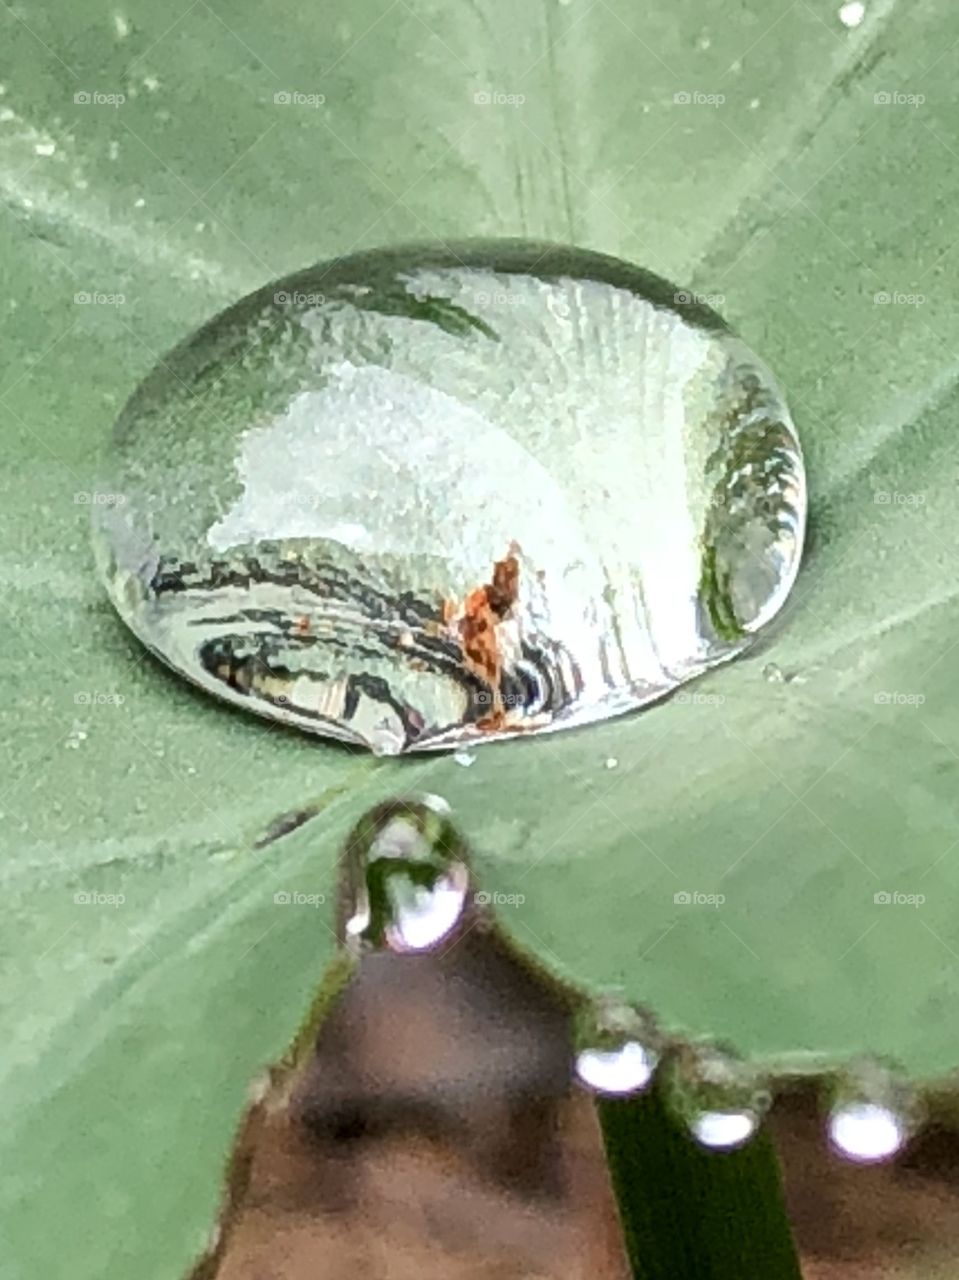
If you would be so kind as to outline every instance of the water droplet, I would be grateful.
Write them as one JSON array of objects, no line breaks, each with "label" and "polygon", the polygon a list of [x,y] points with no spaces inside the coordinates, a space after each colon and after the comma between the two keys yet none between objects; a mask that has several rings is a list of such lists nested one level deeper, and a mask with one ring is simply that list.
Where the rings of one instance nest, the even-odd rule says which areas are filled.
[{"label": "water droplet", "polygon": [[829,1118],[829,1134],[832,1145],[840,1154],[858,1162],[875,1162],[890,1158],[903,1147],[909,1134],[900,1117],[888,1108],[877,1103],[846,1103],[835,1109]]},{"label": "water droplet", "polygon": [[750,110],[755,110],[759,108],[760,104],[760,98],[754,98],[750,100],[748,105]]},{"label": "water droplet", "polygon": [[874,1163],[890,1159],[904,1147],[919,1121],[917,1099],[909,1088],[880,1062],[866,1062],[839,1080],[827,1124],[830,1145],[840,1155],[858,1163]]},{"label": "water droplet", "polygon": [[758,1128],[759,1118],[752,1110],[742,1111],[703,1111],[694,1118],[691,1125],[692,1134],[702,1145],[716,1149],[730,1149],[740,1146],[751,1138]]},{"label": "water droplet", "polygon": [[755,1134],[770,1103],[770,1096],[752,1068],[728,1052],[712,1046],[685,1046],[674,1063],[667,1082],[668,1096],[676,1112],[686,1123],[692,1135],[701,1145],[715,1149],[731,1149],[742,1145]]},{"label": "water droplet", "polygon": [[764,666],[762,674],[768,683],[786,683],[786,678],[781,668],[775,663],[769,663]]},{"label": "water droplet", "polygon": [[123,14],[118,12],[113,15],[114,29],[118,39],[124,39],[130,34],[131,28],[129,21]]},{"label": "water droplet", "polygon": [[37,156],[47,157],[52,156],[56,151],[56,143],[51,141],[39,142],[34,145],[34,151]]},{"label": "water droplet", "polygon": [[363,818],[348,840],[345,853],[346,907],[340,928],[341,939],[351,948],[366,946],[405,952],[427,951],[451,935],[463,916],[471,886],[464,844],[443,809],[446,803],[433,796],[409,801],[397,800],[381,805]]},{"label": "water droplet", "polygon": [[576,1050],[574,1066],[578,1079],[591,1090],[605,1095],[622,1096],[641,1092],[650,1084],[659,1061],[658,1037],[652,1024],[644,1015],[627,1006],[600,1004],[582,1011],[577,1019],[575,1034]]},{"label": "water droplet", "polygon": [[612,770],[617,768],[619,763],[618,759],[614,757],[608,757],[605,762],[605,766],[607,770]]},{"label": "water droplet", "polygon": [[848,28],[858,27],[865,19],[866,7],[862,0],[851,0],[851,2],[843,4],[839,10],[839,17],[842,24]]},{"label": "water droplet", "polygon": [[70,731],[64,741],[64,745],[68,748],[74,749],[78,749],[88,736],[85,726],[79,721],[74,721]]},{"label": "water droplet", "polygon": [[470,767],[475,761],[476,757],[473,753],[459,748],[454,754],[454,759],[456,763],[462,767]]},{"label": "water droplet", "polygon": [[95,508],[99,562],[118,612],[148,647],[195,683],[242,707],[386,753],[458,745],[601,720],[638,707],[744,649],[781,607],[797,572],[805,519],[804,469],[788,410],[769,371],[700,299],[628,264],[583,250],[510,243],[365,253],[311,269],[245,298],[177,348],[142,384],[120,416],[103,491],[118,498]]}]

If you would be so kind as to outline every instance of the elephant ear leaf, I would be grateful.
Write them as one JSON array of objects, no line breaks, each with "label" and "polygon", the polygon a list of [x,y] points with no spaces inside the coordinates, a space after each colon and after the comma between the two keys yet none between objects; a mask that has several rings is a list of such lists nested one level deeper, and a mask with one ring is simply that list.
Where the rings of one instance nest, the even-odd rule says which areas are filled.
[{"label": "elephant ear leaf", "polygon": [[[950,1012],[958,995],[956,644],[955,319],[950,280],[959,179],[952,137],[952,61],[959,17],[947,0],[924,0],[917,11],[873,0],[859,26],[845,27],[833,6],[649,2],[640,19],[627,0],[528,8],[497,0],[482,8],[361,0],[322,16],[307,5],[200,4],[171,16],[143,0],[106,9],[90,0],[0,10],[5,65],[0,110],[0,405],[4,602],[0,952],[4,971],[2,1093],[0,1213],[9,1267],[25,1275],[60,1273],[67,1238],[72,1280],[121,1280],[182,1274],[214,1217],[219,1173],[251,1076],[280,1053],[331,956],[335,852],[362,811],[399,790],[443,795],[472,843],[481,884],[504,897],[500,922],[520,946],[580,986],[642,1001],[675,1033],[718,1036],[762,1066],[801,1051],[831,1063],[873,1053],[922,1082],[956,1067]],[[545,739],[484,748],[468,770],[448,756],[393,767],[278,730],[220,707],[169,676],[125,634],[100,590],[87,546],[88,509],[104,496],[96,457],[125,398],[171,346],[226,304],[286,272],[360,248],[468,236],[516,235],[601,249],[686,284],[727,319],[778,374],[801,432],[812,494],[809,554],[777,636],[759,652],[639,716]],[[278,817],[310,806],[316,818],[255,850]],[[273,902],[296,891],[325,905]]]}]

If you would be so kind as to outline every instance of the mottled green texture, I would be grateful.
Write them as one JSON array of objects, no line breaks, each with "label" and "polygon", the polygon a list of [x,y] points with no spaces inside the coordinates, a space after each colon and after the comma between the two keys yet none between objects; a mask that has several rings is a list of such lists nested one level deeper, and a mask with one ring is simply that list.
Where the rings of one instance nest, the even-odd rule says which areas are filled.
[{"label": "mottled green texture", "polygon": [[[0,917],[4,1280],[59,1274],[67,1246],[72,1280],[167,1280],[187,1263],[213,1216],[219,1169],[251,1074],[286,1045],[331,954],[331,871],[339,842],[369,803],[406,788],[444,794],[472,845],[483,887],[527,899],[500,914],[518,940],[584,983],[619,984],[675,1027],[719,1033],[747,1053],[886,1051],[922,1077],[954,1067],[959,965],[955,541],[955,213],[959,197],[953,58],[959,19],[949,0],[870,4],[862,27],[845,31],[830,4],[724,0],[529,7],[358,0],[338,14],[285,0],[160,8],[143,0],[119,5],[130,31],[121,39],[108,6],[81,0],[40,8],[0,10],[4,62],[0,156],[2,527],[5,633],[0,729],[4,782]],[[222,306],[272,277],[339,252],[417,238],[513,234],[574,242],[635,261],[707,293],[781,378],[804,438],[814,499],[811,549],[777,642],[647,714],[556,738],[490,747],[466,770],[449,758],[387,765],[254,721],[192,691],[136,648],[96,585],[80,493],[95,487],[94,457],[125,397],[165,349]],[[251,846],[276,815],[325,797],[323,816],[257,853]],[[326,892],[328,908],[273,906],[274,891]],[[676,891],[726,894],[723,907],[673,906]],[[273,104],[274,92],[325,93],[326,108]],[[73,105],[74,92],[128,93],[124,106]],[[873,905],[877,891],[926,895],[923,907]],[[73,304],[78,291],[126,294],[124,306]],[[75,906],[82,891],[127,896],[122,907]],[[721,107],[673,103],[676,92],[725,93]],[[527,95],[523,106],[474,104],[483,90]],[[922,106],[873,103],[885,91],[926,95]],[[767,684],[761,669],[769,661],[806,682]],[[123,694],[124,704],[75,705],[80,692]],[[923,305],[873,303],[877,292],[926,295]],[[924,696],[924,704],[876,704],[882,693]],[[66,745],[75,718],[88,737]]]}]

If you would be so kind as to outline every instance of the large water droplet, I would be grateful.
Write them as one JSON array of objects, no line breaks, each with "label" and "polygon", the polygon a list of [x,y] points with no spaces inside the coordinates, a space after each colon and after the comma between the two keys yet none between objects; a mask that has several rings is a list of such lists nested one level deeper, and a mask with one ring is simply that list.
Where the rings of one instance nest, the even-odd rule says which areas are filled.
[{"label": "large water droplet", "polygon": [[805,516],[803,461],[788,411],[769,370],[694,296],[615,258],[565,248],[506,242],[365,253],[310,269],[242,300],[175,349],[141,385],[122,412],[95,513],[99,559],[113,602],[135,633],[170,665],[209,691],[252,710],[386,753],[465,743],[598,720],[637,707],[742,650],[780,608],[798,570]]},{"label": "large water droplet", "polygon": [[600,1094],[620,1096],[641,1092],[651,1083],[659,1058],[658,1037],[649,1019],[628,1006],[601,1004],[583,1009],[576,1021],[575,1038],[576,1050],[574,1064],[576,1075],[583,1084]]},{"label": "large water droplet", "polygon": [[353,950],[362,947],[387,948],[399,952],[427,951],[451,935],[463,916],[469,894],[470,880],[465,848],[448,815],[450,807],[438,797],[427,796],[417,800],[396,800],[377,807],[362,819],[347,841],[344,866],[345,890],[340,931],[342,940]]},{"label": "large water droplet", "polygon": [[715,1149],[731,1149],[742,1145],[756,1133],[770,1103],[769,1093],[749,1066],[729,1053],[713,1046],[684,1046],[670,1072],[667,1085],[670,1102],[700,1145]]}]

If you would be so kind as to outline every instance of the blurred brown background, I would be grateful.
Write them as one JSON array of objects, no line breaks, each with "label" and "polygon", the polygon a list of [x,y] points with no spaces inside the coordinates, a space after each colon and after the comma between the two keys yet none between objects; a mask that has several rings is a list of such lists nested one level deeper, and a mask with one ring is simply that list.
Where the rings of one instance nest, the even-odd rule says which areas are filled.
[{"label": "blurred brown background", "polygon": [[[512,1277],[625,1280],[628,1275],[592,1101],[570,1085],[570,1013],[557,997],[516,963],[494,935],[476,930],[434,955],[367,957],[323,1024],[314,1055],[280,1105],[262,1100],[249,1114],[239,1139],[219,1247],[195,1271],[193,1280],[310,1280],[361,1275],[399,1280],[505,1280]],[[949,1280],[959,1276],[959,1141],[948,1128],[929,1128],[894,1165],[862,1167],[838,1160],[826,1149],[819,1103],[811,1091],[799,1091],[777,1102],[770,1124],[783,1166],[788,1204],[807,1280]]]}]

